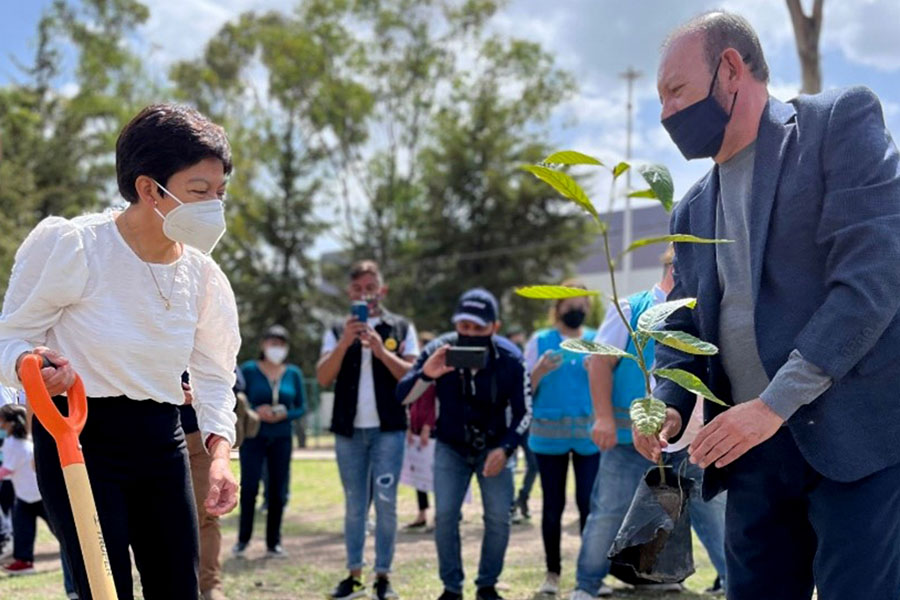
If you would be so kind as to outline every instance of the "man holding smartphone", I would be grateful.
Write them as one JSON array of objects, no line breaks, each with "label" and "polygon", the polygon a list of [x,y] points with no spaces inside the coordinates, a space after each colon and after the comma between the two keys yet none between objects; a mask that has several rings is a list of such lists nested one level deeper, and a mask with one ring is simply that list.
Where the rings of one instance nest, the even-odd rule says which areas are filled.
[{"label": "man holding smartphone", "polygon": [[362,581],[367,516],[370,500],[374,503],[376,514],[375,543],[375,581],[371,597],[380,600],[398,597],[391,587],[388,577],[393,557],[397,526],[396,507],[397,486],[402,465],[407,422],[405,408],[396,397],[397,381],[409,370],[419,351],[416,330],[411,322],[384,309],[382,302],[387,292],[377,262],[367,260],[356,263],[351,269],[348,289],[350,317],[326,330],[317,369],[317,380],[323,386],[335,385],[331,430],[335,435],[335,451],[345,497],[345,541],[349,576],[338,584],[330,596],[334,600],[370,597]]},{"label": "man holding smartphone", "polygon": [[474,289],[462,294],[453,317],[455,331],[443,335],[429,344],[398,386],[397,395],[407,404],[414,402],[431,386],[436,386],[438,409],[434,471],[435,509],[435,534],[441,579],[445,589],[439,600],[461,600],[464,579],[459,528],[461,508],[473,474],[477,477],[482,497],[485,525],[478,576],[476,600],[502,600],[495,588],[502,569],[509,536],[509,510],[514,492],[513,475],[508,461],[531,423],[528,376],[520,351],[508,340],[497,335],[500,325],[497,301],[488,290]]}]

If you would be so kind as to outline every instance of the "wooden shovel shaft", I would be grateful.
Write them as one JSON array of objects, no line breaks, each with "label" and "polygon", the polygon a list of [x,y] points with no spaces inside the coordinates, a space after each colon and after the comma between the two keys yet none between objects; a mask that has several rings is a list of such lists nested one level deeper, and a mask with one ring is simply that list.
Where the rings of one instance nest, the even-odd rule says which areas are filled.
[{"label": "wooden shovel shaft", "polygon": [[92,597],[97,600],[117,600],[117,595],[96,508],[78,437],[87,419],[87,404],[85,390],[81,379],[76,375],[75,382],[68,391],[68,416],[64,418],[52,401],[42,379],[40,370],[44,359],[40,356],[32,354],[23,358],[20,367],[20,375],[27,394],[28,402],[35,416],[55,440],[78,536]]},{"label": "wooden shovel shaft", "polygon": [[117,595],[92,492],[84,463],[74,463],[63,468],[63,473],[89,582],[92,596],[95,600],[117,600]]}]

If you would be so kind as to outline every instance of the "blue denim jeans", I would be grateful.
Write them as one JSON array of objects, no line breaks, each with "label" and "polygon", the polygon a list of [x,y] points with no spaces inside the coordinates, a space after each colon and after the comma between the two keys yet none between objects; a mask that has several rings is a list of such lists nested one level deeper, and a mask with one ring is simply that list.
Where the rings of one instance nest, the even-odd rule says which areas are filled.
[{"label": "blue denim jeans", "polygon": [[366,522],[371,492],[376,515],[374,571],[379,574],[390,574],[394,551],[397,526],[396,504],[398,483],[403,461],[405,432],[383,432],[376,428],[356,428],[352,437],[335,435],[335,451],[345,498],[345,519],[344,534],[347,557],[347,568],[351,570],[362,569],[365,564],[363,557],[366,533]]},{"label": "blue denim jeans", "polygon": [[464,456],[448,445],[438,442],[436,447],[434,468],[435,490],[435,538],[438,555],[440,577],[445,589],[455,593],[462,593],[464,580],[459,525],[462,504],[473,475],[477,477],[482,499],[484,515],[484,528],[478,574],[475,584],[478,588],[496,585],[502,570],[510,532],[509,509],[514,493],[513,475],[511,462],[495,477],[484,477],[482,473],[487,452],[475,457]]},{"label": "blue denim jeans", "polygon": [[599,470],[591,494],[590,512],[582,533],[582,542],[577,561],[576,588],[595,595],[602,584],[604,577],[609,573],[610,563],[607,555],[627,512],[640,481],[652,463],[643,457],[629,444],[621,444],[601,453]]},{"label": "blue denim jeans", "polygon": [[[578,557],[576,578],[577,588],[595,595],[609,571],[610,564],[607,554],[627,513],[636,490],[645,473],[653,465],[629,444],[621,444],[601,454],[600,468],[592,493],[590,514],[582,534],[582,545]],[[724,583],[725,575],[724,542],[724,516],[725,494],[718,496],[709,503],[704,503],[701,498],[702,469],[687,462],[685,475],[696,481],[692,489],[690,512],[691,521],[699,538],[707,549],[711,561]],[[678,469],[688,455],[686,450],[666,456],[666,462]]]}]

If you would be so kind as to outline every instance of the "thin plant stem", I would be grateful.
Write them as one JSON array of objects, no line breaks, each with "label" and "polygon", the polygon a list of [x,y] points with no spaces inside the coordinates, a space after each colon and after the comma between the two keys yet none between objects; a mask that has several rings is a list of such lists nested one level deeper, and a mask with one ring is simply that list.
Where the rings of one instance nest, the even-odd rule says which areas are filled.
[{"label": "thin plant stem", "polygon": [[[620,318],[625,325],[629,335],[635,347],[637,361],[638,365],[642,372],[644,379],[647,403],[651,401],[652,393],[650,382],[650,373],[643,356],[645,346],[642,342],[629,321],[625,316],[620,305],[615,276],[615,266],[610,249],[609,244],[608,228],[604,227],[602,230],[604,245],[604,250],[610,276],[613,303]],[[660,485],[664,484],[665,480],[664,465],[661,454],[657,464],[660,476]],[[614,177],[613,188],[615,183]]]}]

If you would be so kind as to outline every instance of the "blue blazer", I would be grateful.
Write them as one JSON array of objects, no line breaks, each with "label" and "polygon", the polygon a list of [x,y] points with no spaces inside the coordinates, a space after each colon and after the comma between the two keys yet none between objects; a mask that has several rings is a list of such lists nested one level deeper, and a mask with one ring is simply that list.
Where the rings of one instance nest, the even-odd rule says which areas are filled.
[{"label": "blue blazer", "polygon": [[[856,87],[796,98],[787,104],[770,98],[761,118],[755,152],[750,233],[752,287],[755,303],[755,328],[760,359],[771,379],[795,349],[833,378],[834,385],[820,397],[796,412],[787,423],[800,451],[814,469],[829,479],[848,483],[900,462],[896,431],[900,418],[900,166],[896,148],[884,123],[880,101],[869,89]],[[698,297],[697,309],[677,311],[666,323],[666,329],[686,331],[717,344],[720,294],[716,265],[716,245],[676,244],[675,286],[668,298]],[[719,169],[715,168],[693,186],[672,213],[671,232],[714,238]],[[693,357],[657,343],[657,367],[683,368],[703,379],[720,398],[730,401],[730,386],[719,357]],[[662,379],[655,394],[680,412],[686,425],[695,396]],[[707,468],[707,496],[727,484],[727,474]],[[725,409],[706,401],[704,415],[707,422]]]}]

